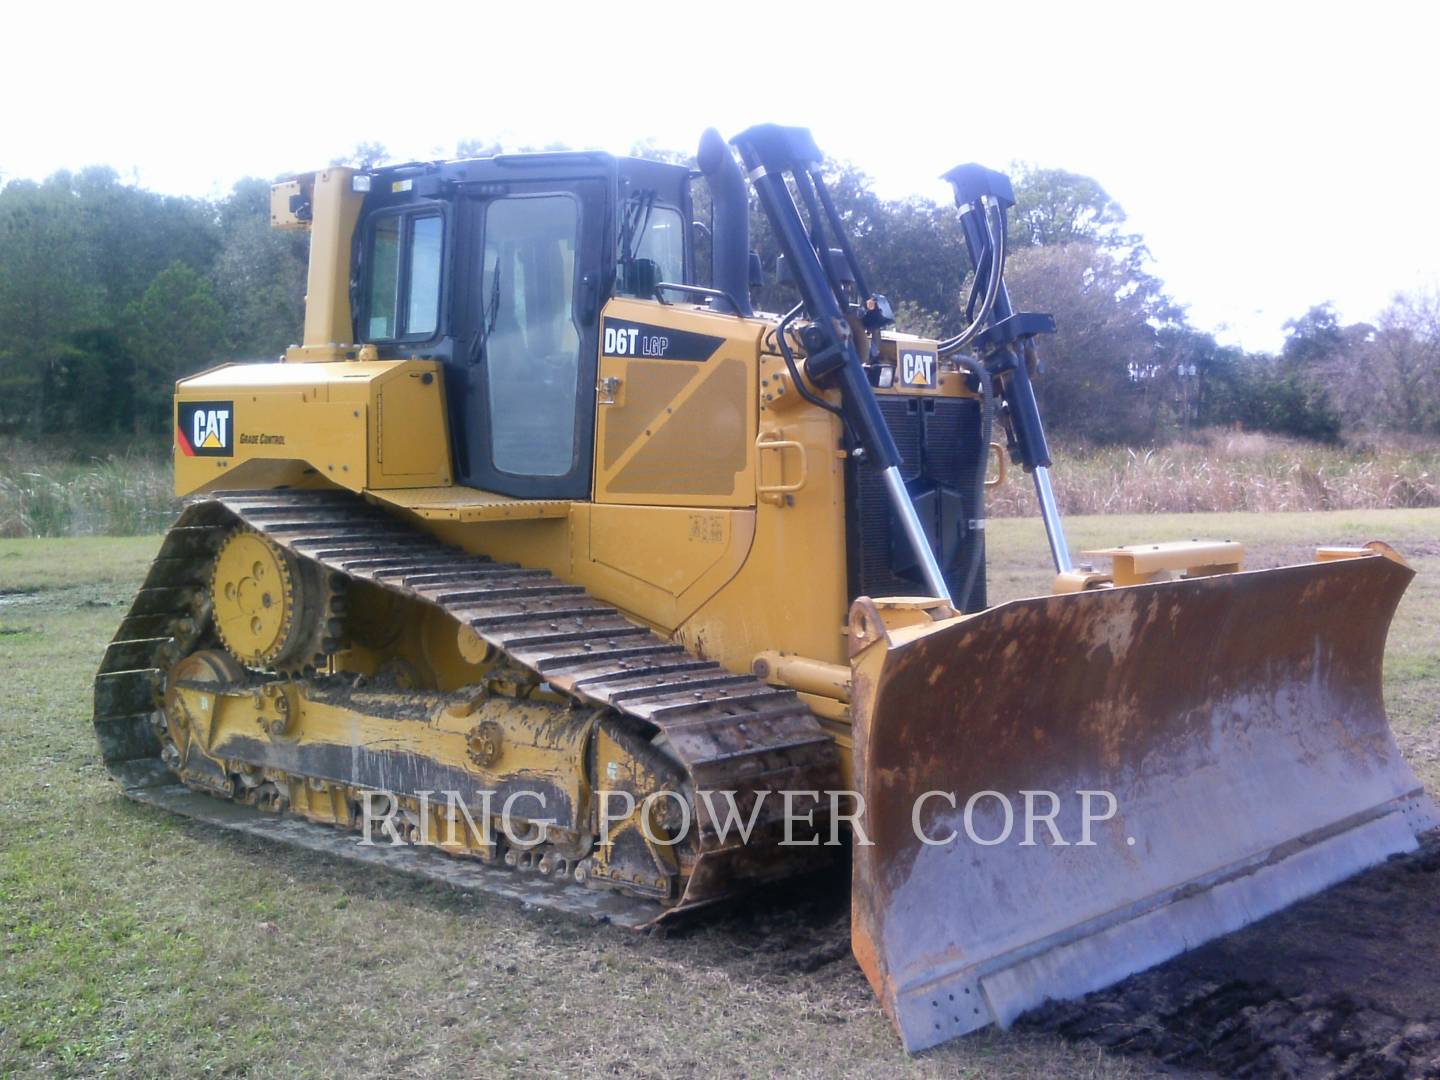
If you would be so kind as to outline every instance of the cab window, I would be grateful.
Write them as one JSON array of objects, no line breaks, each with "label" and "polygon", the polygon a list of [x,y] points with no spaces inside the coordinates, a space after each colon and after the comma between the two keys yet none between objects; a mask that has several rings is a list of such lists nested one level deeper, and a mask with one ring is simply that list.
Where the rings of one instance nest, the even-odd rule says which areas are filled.
[{"label": "cab window", "polygon": [[372,223],[366,274],[364,338],[371,341],[430,338],[438,329],[443,247],[443,219],[439,213],[389,214],[378,218]]},{"label": "cab window", "polygon": [[677,209],[655,205],[637,248],[637,257],[653,261],[658,269],[658,280],[663,282],[680,283],[685,281],[684,271],[685,233],[683,218]]}]

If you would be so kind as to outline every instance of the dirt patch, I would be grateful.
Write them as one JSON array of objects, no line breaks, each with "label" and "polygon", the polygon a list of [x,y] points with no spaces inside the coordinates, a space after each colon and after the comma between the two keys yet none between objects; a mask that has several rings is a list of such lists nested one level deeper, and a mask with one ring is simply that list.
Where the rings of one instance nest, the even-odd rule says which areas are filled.
[{"label": "dirt patch", "polygon": [[1165,1065],[1240,1077],[1440,1078],[1440,832],[1433,831],[1415,854],[1399,857],[1303,903],[1079,1001],[1048,1005],[1024,1018],[1021,1027],[1088,1041],[1120,1053],[1149,1055]]},{"label": "dirt patch", "polygon": [[[1350,1080],[1418,1080],[1440,1075],[1440,831],[1426,836],[1419,852],[1402,856],[1259,923],[1076,1002],[1051,1003],[1021,1019],[1015,1034],[1031,1037],[1053,1035],[1125,1056],[1147,1074]],[[757,984],[778,983],[802,977],[819,991],[830,990],[866,1009],[876,1007],[849,951],[848,866],[838,864],[833,871],[760,892],[666,928],[662,935],[673,939],[710,938],[724,947],[728,967]]]},{"label": "dirt patch", "polygon": [[1429,789],[1434,790],[1434,776],[1440,763],[1440,716],[1436,721],[1416,731],[1396,731],[1396,740],[1405,758],[1421,777],[1429,780]]},{"label": "dirt patch", "polygon": [[748,892],[736,898],[659,925],[658,936],[669,939],[684,939],[696,935],[715,936],[733,950],[732,958],[753,963],[756,973],[813,974],[833,965],[858,970],[850,951],[849,913],[850,871],[848,848],[836,852],[833,864],[812,874]]}]

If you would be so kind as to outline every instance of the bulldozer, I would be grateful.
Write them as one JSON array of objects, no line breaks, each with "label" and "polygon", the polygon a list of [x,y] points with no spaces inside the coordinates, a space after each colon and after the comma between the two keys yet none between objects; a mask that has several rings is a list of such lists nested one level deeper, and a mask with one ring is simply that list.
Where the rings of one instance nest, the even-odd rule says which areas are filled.
[{"label": "bulldozer", "polygon": [[[595,152],[542,152],[307,173],[273,186],[272,225],[310,234],[303,340],[274,363],[227,363],[179,381],[174,398],[175,488],[186,499],[95,678],[94,724],[103,760],[127,797],[235,830],[629,927],[653,925],[850,853],[853,953],[911,1053],[1109,983],[1246,924],[1416,844],[1437,813],[1395,746],[1380,693],[1385,634],[1412,571],[1387,545],[1321,548],[1308,564],[1245,571],[1241,544],[1192,540],[1128,544],[1076,560],[1064,535],[1034,383],[1052,316],[1013,309],[1004,280],[1010,180],[976,164],[950,171],[972,279],[959,334],[942,340],[902,332],[887,297],[871,289],[807,129],[762,124],[732,139],[706,130],[693,167]],[[1009,471],[1033,482],[1055,570],[1048,594],[991,605],[986,596],[986,499]],[[777,242],[795,304],[784,312],[755,311],[751,194]],[[708,226],[693,221],[699,184],[712,207]]]}]

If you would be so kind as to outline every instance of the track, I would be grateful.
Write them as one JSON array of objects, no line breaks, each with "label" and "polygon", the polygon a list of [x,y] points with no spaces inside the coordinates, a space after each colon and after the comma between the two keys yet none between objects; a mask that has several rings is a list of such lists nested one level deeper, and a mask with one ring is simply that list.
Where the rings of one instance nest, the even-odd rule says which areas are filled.
[{"label": "track", "polygon": [[[246,816],[262,812],[195,796],[186,797],[163,760],[151,723],[169,666],[203,639],[209,625],[208,571],[221,539],[237,526],[249,526],[297,555],[346,578],[364,580],[440,608],[537,680],[585,705],[605,707],[641,721],[662,735],[661,743],[686,771],[693,790],[735,791],[743,815],[757,791],[772,790],[822,791],[837,786],[834,745],[795,694],[696,657],[546,571],[497,562],[450,547],[349,493],[329,491],[230,492],[189,506],[167,536],[130,610],[105,655],[95,683],[95,727],[104,760],[128,795],[233,828],[276,833]],[[700,853],[675,911],[733,893],[736,885],[794,873],[795,852],[758,838],[771,835],[780,804],[773,799],[763,807],[753,843],[721,845],[703,805],[696,808]],[[564,908],[570,892],[580,912],[629,924],[638,921],[628,910],[597,914],[593,891],[543,884],[534,902]],[[450,871],[431,874],[482,890],[495,874],[505,881],[487,890],[514,893],[515,876],[504,871],[486,870],[463,883]],[[324,827],[296,821],[286,828],[292,843]],[[393,860],[399,869],[417,872],[412,854]],[[339,848],[354,848],[371,862],[375,851],[350,843]]]}]

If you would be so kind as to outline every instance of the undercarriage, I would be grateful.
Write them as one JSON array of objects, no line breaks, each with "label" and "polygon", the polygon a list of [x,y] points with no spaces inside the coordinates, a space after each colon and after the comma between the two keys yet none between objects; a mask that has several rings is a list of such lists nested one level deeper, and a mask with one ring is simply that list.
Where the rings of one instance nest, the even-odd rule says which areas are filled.
[{"label": "undercarriage", "polygon": [[107,764],[132,796],[213,819],[215,798],[232,803],[221,824],[249,821],[236,806],[362,833],[357,848],[416,846],[584,890],[604,890],[645,901],[651,918],[719,899],[758,881],[803,870],[792,849],[779,850],[784,814],[808,816],[822,798],[766,802],[766,791],[826,792],[838,786],[834,745],[794,693],[699,658],[548,573],[452,548],[349,493],[321,491],[237,492],[191,505],[171,530],[97,676],[95,722]]}]

